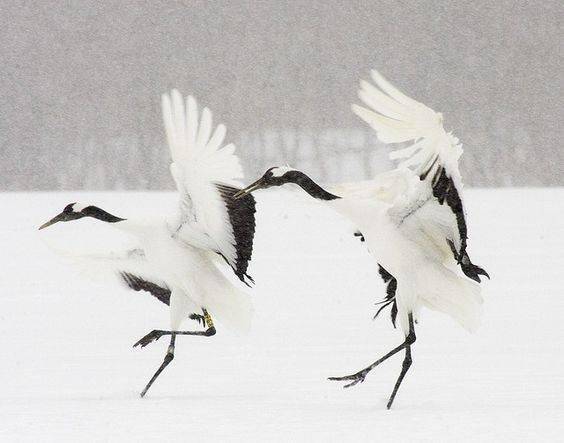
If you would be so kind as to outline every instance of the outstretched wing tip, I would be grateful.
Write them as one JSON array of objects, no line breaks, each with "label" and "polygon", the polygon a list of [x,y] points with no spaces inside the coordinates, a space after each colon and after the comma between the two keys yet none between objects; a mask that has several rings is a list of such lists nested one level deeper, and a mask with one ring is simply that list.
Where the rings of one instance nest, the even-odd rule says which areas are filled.
[{"label": "outstretched wing tip", "polygon": [[199,107],[194,95],[189,95],[185,98],[176,90],[172,90],[169,95],[163,94],[163,114],[168,143],[172,156],[170,170],[181,196],[179,225],[176,231],[179,238],[186,243],[203,244],[205,248],[219,251],[233,268],[239,277],[244,279],[246,268],[252,253],[252,239],[254,235],[254,198],[252,207],[241,209],[243,202],[237,200],[237,207],[232,207],[233,200],[230,196],[240,189],[228,188],[235,185],[238,178],[242,178],[243,171],[233,143],[224,144],[226,128],[223,124],[213,126],[211,110],[207,107]]},{"label": "outstretched wing tip", "polygon": [[188,109],[187,112],[189,113],[193,112],[196,113],[198,112],[197,107],[198,107],[198,103],[196,99],[193,95],[189,94],[186,98],[186,102],[188,106],[187,105]]},{"label": "outstretched wing tip", "polygon": [[362,106],[355,103],[354,103],[352,104],[351,105],[351,109],[355,114],[359,111],[358,110],[363,108]]},{"label": "outstretched wing tip", "polygon": [[441,114],[421,103],[404,94],[384,78],[379,71],[373,68],[370,72],[373,83],[360,79],[359,97],[364,107],[354,104],[350,107],[354,113],[372,127],[376,132],[378,139],[384,143],[391,143],[412,142],[411,146],[390,154],[390,158],[394,160],[399,159],[406,165],[418,169],[418,165],[424,167],[429,159],[439,155],[442,161],[451,171],[454,176],[459,176],[457,169],[457,162],[461,152],[461,145],[458,139],[451,133],[447,133],[443,126]]},{"label": "outstretched wing tip", "polygon": [[370,70],[370,73],[371,77],[374,81],[378,82],[385,79],[383,76],[377,69],[374,68]]}]

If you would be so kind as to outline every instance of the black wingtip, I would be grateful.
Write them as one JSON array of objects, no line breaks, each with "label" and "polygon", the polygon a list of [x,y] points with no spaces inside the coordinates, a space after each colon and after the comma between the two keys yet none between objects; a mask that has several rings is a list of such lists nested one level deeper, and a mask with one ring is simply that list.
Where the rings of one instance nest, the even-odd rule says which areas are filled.
[{"label": "black wingtip", "polygon": [[255,282],[253,278],[246,274],[241,279],[241,280],[247,287],[252,288],[255,284]]},{"label": "black wingtip", "polygon": [[481,283],[480,275],[487,277],[490,281],[490,275],[482,268],[471,263],[461,263],[460,265],[463,272],[466,276],[479,283]]},{"label": "black wingtip", "polygon": [[489,274],[482,268],[472,263],[468,254],[466,250],[464,250],[460,253],[457,252],[453,242],[450,240],[446,240],[458,265],[460,265],[461,269],[465,275],[476,282],[481,283],[480,274],[490,279]]},{"label": "black wingtip", "polygon": [[253,244],[256,225],[255,221],[256,205],[256,201],[252,195],[248,194],[236,200],[231,197],[241,189],[223,184],[216,184],[216,187],[220,194],[225,204],[234,235],[236,255],[234,262],[229,262],[225,256],[223,257],[232,268],[237,277],[248,286],[251,286],[244,278],[248,278],[251,283],[255,281],[246,274],[249,262],[252,256]]},{"label": "black wingtip", "polygon": [[242,272],[237,271],[236,269],[232,267],[233,270],[239,280],[247,286],[247,287],[252,288],[255,283],[255,281],[249,274]]}]

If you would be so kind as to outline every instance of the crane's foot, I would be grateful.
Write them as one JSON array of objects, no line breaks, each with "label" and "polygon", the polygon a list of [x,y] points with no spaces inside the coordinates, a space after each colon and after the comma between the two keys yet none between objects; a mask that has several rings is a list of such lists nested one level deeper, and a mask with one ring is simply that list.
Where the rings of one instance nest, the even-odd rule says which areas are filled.
[{"label": "crane's foot", "polygon": [[[206,326],[207,324],[207,329],[203,331],[176,331],[154,330],[139,340],[134,346],[139,346],[143,347],[158,339],[164,335],[171,335],[171,340],[162,363],[141,393],[141,397],[144,397],[152,385],[163,371],[174,359],[175,344],[176,336],[179,335],[202,336],[210,337],[216,334],[216,330],[211,317],[205,308],[203,310],[203,321]],[[196,314],[192,314],[197,318],[201,317]]]},{"label": "crane's foot", "polygon": [[397,380],[392,393],[387,404],[387,408],[390,409],[393,403],[400,386],[412,363],[411,352],[411,346],[416,340],[413,317],[412,313],[408,313],[409,328],[409,332],[404,342],[370,365],[354,374],[340,377],[330,377],[329,380],[336,381],[345,381],[349,382],[342,387],[347,388],[363,382],[370,371],[383,362],[400,351],[405,349],[405,356],[400,374]]},{"label": "crane's foot", "polygon": [[349,381],[351,382],[346,384],[342,387],[344,388],[348,388],[360,383],[364,382],[365,379],[368,372],[366,371],[361,371],[354,374],[345,376],[337,377],[329,377],[328,379],[332,381]]},{"label": "crane's foot", "polygon": [[193,313],[189,315],[189,318],[192,320],[197,321],[197,323],[202,325],[204,328],[206,325],[206,320],[204,315],[196,314],[197,313]]},{"label": "crane's foot", "polygon": [[146,346],[154,341],[156,341],[164,335],[169,335],[170,333],[169,331],[159,330],[154,330],[149,333],[136,342],[133,346],[134,347],[141,346],[141,348],[145,347]]}]

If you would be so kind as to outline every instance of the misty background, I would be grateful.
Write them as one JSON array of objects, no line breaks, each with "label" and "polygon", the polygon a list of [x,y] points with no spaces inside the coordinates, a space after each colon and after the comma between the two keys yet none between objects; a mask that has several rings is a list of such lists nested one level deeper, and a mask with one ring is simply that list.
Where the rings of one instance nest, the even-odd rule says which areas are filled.
[{"label": "misty background", "polygon": [[562,1],[553,0],[525,2],[515,1],[413,2],[403,1],[137,1],[7,1],[0,8],[0,190],[113,189],[170,189],[174,186],[168,172],[169,157],[160,115],[160,93],[175,87],[212,109],[215,121],[227,124],[227,141],[235,142],[250,181],[270,166],[288,163],[325,182],[364,179],[389,168],[388,148],[377,142],[371,130],[350,111],[360,78],[368,79],[370,68],[376,68],[402,91],[445,115],[445,126],[459,137],[465,148],[461,166],[464,179],[469,186],[539,186],[564,184],[562,89]]}]

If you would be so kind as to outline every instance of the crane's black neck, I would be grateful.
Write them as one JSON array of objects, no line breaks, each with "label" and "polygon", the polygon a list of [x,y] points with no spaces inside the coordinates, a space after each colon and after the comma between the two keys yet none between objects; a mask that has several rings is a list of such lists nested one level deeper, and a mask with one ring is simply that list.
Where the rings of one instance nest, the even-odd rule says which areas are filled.
[{"label": "crane's black neck", "polygon": [[294,183],[298,185],[303,189],[311,196],[316,199],[328,201],[338,199],[341,197],[332,194],[325,190],[305,174],[303,172],[294,170],[286,173],[282,176],[285,182]]},{"label": "crane's black neck", "polygon": [[91,217],[105,222],[114,223],[119,222],[125,220],[125,219],[115,216],[95,206],[88,206],[81,210],[81,214],[86,217]]}]

